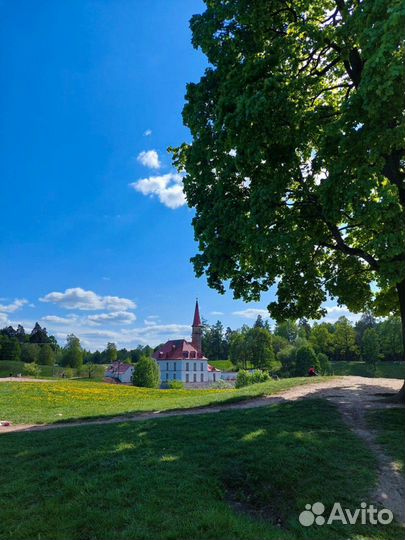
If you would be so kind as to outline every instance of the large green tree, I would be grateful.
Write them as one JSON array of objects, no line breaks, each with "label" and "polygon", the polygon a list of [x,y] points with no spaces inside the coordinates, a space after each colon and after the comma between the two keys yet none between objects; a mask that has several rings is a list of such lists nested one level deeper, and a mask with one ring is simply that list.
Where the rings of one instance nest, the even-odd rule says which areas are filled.
[{"label": "large green tree", "polygon": [[174,150],[174,162],[185,174],[184,183],[188,204],[197,210],[193,223],[200,250],[193,260],[197,275],[207,274],[209,285],[223,292],[228,281],[237,298],[259,300],[261,293],[277,283],[277,300],[269,304],[270,314],[277,319],[321,316],[324,312],[321,306],[328,294],[355,312],[368,307],[382,314],[400,312],[405,326],[405,280],[404,63],[404,33],[405,17],[402,0],[265,0],[206,0],[207,10],[191,19],[194,46],[201,49],[208,58],[209,66],[198,83],[188,85],[183,117],[192,134],[192,141]]},{"label": "large green tree", "polygon": [[83,350],[81,346],[79,338],[73,334],[69,334],[66,339],[66,344],[63,350],[62,357],[62,365],[66,367],[76,368],[80,368],[83,363]]}]

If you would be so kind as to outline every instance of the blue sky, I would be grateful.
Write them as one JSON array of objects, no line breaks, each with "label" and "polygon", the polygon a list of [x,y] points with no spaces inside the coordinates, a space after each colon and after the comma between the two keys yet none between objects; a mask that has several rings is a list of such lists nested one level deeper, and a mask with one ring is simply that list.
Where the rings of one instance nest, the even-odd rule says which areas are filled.
[{"label": "blue sky", "polygon": [[[180,178],[173,169],[166,148],[190,139],[181,117],[186,82],[198,80],[206,65],[203,55],[192,48],[188,21],[192,15],[205,9],[201,0],[71,0],[64,2],[49,0],[38,2],[15,0],[1,3],[0,67],[3,81],[0,91],[1,196],[0,201],[0,325],[22,322],[29,330],[37,319],[63,343],[66,333],[75,332],[87,348],[103,347],[107,341],[115,341],[120,346],[132,347],[139,343],[156,344],[169,338],[188,336],[195,296],[199,296],[202,315],[212,323],[218,319],[235,328],[252,321],[272,297],[271,292],[259,305],[233,301],[231,293],[222,296],[208,288],[204,278],[196,280],[189,260],[196,250],[191,223],[193,211],[185,205]],[[329,317],[347,312],[333,307]]]}]

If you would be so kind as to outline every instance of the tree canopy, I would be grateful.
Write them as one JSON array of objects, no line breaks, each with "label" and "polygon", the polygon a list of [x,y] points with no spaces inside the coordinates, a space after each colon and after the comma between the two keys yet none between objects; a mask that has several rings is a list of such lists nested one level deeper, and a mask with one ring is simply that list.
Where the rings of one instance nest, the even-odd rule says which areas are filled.
[{"label": "tree canopy", "polygon": [[267,307],[275,319],[317,318],[324,313],[322,305],[329,295],[356,312],[368,307],[381,314],[398,313],[400,295],[403,324],[405,317],[405,272],[404,73],[404,10],[400,0],[300,0],[290,3],[280,0],[209,0],[205,13],[192,17],[193,44],[207,56],[209,65],[199,82],[188,84],[183,117],[192,134],[192,142],[173,150],[175,164],[184,174],[184,185],[188,203],[196,212],[193,223],[200,252],[192,259],[197,275],[207,274],[209,285],[223,293],[228,282],[236,298],[258,301],[262,292],[277,284],[277,299]]}]

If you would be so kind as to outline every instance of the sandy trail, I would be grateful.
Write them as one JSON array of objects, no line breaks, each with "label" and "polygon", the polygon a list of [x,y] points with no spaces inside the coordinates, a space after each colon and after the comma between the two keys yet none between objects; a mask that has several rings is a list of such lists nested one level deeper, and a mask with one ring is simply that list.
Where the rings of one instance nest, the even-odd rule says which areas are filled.
[{"label": "sandy trail", "polygon": [[334,403],[340,411],[345,422],[368,446],[378,459],[378,483],[372,496],[373,502],[377,502],[392,511],[400,523],[405,525],[405,478],[401,475],[392,459],[386,455],[381,447],[377,442],[375,433],[368,428],[365,418],[365,413],[369,410],[399,406],[382,400],[382,394],[398,391],[402,385],[402,381],[397,379],[354,377],[348,376],[334,379],[330,381],[299,386],[274,395],[251,399],[243,402],[191,409],[146,413],[129,416],[118,416],[106,419],[79,421],[45,425],[15,425],[0,428],[0,433],[41,431],[75,427],[80,426],[103,425],[127,422],[136,422],[159,418],[219,413],[223,411],[248,409],[308,398],[322,398]]}]

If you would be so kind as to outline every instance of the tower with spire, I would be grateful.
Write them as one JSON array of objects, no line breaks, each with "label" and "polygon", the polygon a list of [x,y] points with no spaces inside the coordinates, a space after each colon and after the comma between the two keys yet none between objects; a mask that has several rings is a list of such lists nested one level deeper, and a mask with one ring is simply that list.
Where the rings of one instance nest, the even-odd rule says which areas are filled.
[{"label": "tower with spire", "polygon": [[221,376],[221,371],[210,365],[202,350],[202,336],[203,326],[200,315],[199,309],[198,298],[195,304],[194,316],[192,324],[191,342],[184,339],[178,339],[170,340],[161,346],[153,353],[153,357],[158,363],[160,370],[162,384],[167,384],[173,380],[177,380],[181,381],[190,387],[203,387],[219,380]]},{"label": "tower with spire", "polygon": [[192,338],[191,343],[196,349],[199,354],[203,353],[202,352],[202,330],[203,328],[200,316],[199,309],[198,298],[196,301],[194,315],[192,326]]}]

